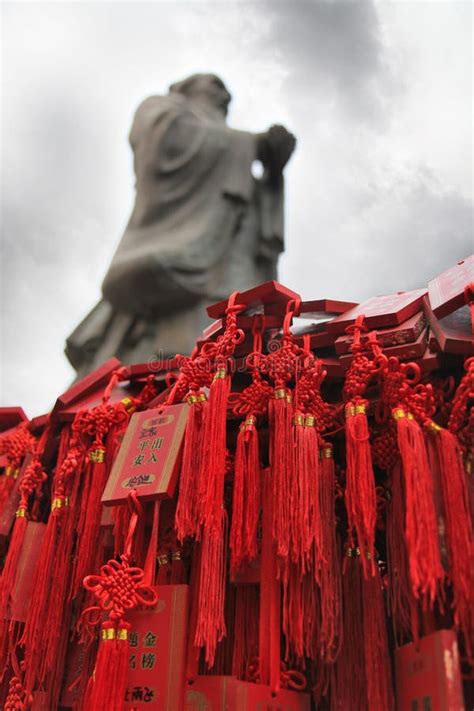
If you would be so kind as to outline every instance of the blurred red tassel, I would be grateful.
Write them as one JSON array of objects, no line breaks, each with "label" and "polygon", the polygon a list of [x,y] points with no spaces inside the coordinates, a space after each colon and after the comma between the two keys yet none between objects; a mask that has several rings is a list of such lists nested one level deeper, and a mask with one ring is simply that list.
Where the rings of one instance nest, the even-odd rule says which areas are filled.
[{"label": "blurred red tassel", "polygon": [[2,574],[0,581],[0,628],[1,634],[0,639],[5,639],[6,629],[8,627],[10,615],[9,612],[11,594],[13,590],[17,568],[27,527],[26,508],[20,506],[16,513],[16,517]]},{"label": "blurred red tassel", "polygon": [[199,647],[205,646],[205,659],[209,668],[213,666],[217,644],[226,635],[226,629],[224,613],[226,567],[227,527],[227,515],[222,505],[219,511],[219,522],[218,527],[204,528],[202,537],[201,560],[201,569],[199,579],[199,595],[198,612],[196,626],[195,645]]},{"label": "blurred red tassel", "polygon": [[362,588],[362,568],[355,548],[348,548],[344,562],[344,567],[342,579],[343,603],[343,644],[336,663],[336,670],[332,694],[334,709],[338,711],[367,711],[370,707],[367,702],[367,688],[364,652],[364,634]]},{"label": "blurred red tassel", "polygon": [[374,576],[363,580],[362,587],[363,611],[363,632],[365,667],[367,682],[367,692],[368,708],[380,711],[392,711],[394,707],[393,689],[391,677],[390,659],[388,646],[382,585],[379,574],[377,570]]},{"label": "blurred red tassel", "polygon": [[102,509],[101,499],[108,477],[111,463],[110,458],[106,456],[106,449],[99,443],[94,443],[88,454],[88,460],[86,478],[81,497],[82,501],[81,512],[76,529],[77,534],[76,547],[77,554],[73,576],[73,582],[70,593],[70,598],[73,599],[82,588],[82,580],[94,566]]},{"label": "blurred red tassel", "polygon": [[248,679],[249,667],[259,655],[258,645],[259,615],[259,595],[257,585],[237,585],[235,596],[235,613],[233,626],[234,632],[234,637],[232,661],[232,675],[240,679]]},{"label": "blurred red tassel", "polygon": [[253,560],[257,554],[257,532],[260,502],[260,469],[258,435],[255,427],[256,419],[250,415],[240,427],[236,445],[235,466],[232,506],[232,521],[229,542],[231,553],[230,566],[232,571],[236,571],[244,560]]},{"label": "blurred red tassel", "polygon": [[277,387],[274,392],[274,398],[270,398],[269,411],[271,440],[270,441],[270,463],[273,485],[272,489],[273,509],[273,522],[272,526],[273,536],[277,544],[277,554],[284,558],[288,557],[290,546],[291,491],[294,482],[293,439],[292,424],[293,410],[291,394],[283,387]]},{"label": "blurred red tassel", "polygon": [[413,623],[416,619],[414,609],[415,602],[409,581],[407,550],[404,536],[405,518],[403,483],[402,478],[401,463],[397,463],[391,473],[390,500],[387,507],[386,528],[388,579],[389,577],[388,598],[389,610],[392,622],[394,634],[398,644],[402,644],[411,635],[416,640],[418,633],[417,628],[413,629]]},{"label": "blurred red tassel", "polygon": [[316,570],[316,576],[320,589],[321,622],[319,632],[319,649],[321,657],[328,662],[333,662],[338,656],[342,639],[342,600],[340,562],[340,555],[336,535],[335,498],[335,468],[332,447],[326,444],[321,449],[320,485],[319,498],[321,526],[321,551],[315,562]]},{"label": "blurred red tassel", "polygon": [[13,490],[20,471],[19,469],[9,466],[5,468],[4,474],[0,478],[0,510],[2,509],[5,503],[10,497],[11,493]]},{"label": "blurred red tassel", "polygon": [[303,660],[304,656],[304,625],[308,622],[305,618],[303,603],[302,586],[302,575],[299,567],[296,563],[289,562],[284,571],[283,576],[282,626],[283,632],[286,639],[286,648],[285,659],[295,658],[299,661]]},{"label": "blurred red tassel", "polygon": [[178,501],[176,510],[175,523],[178,538],[181,542],[188,536],[194,536],[198,533],[199,521],[198,499],[199,483],[199,474],[201,467],[203,424],[207,408],[206,395],[200,391],[195,393],[193,392],[187,397],[190,408],[186,429],[180,477]]},{"label": "blurred red tassel", "polygon": [[299,412],[293,417],[294,433],[294,464],[293,468],[294,478],[290,488],[291,499],[290,504],[291,528],[291,559],[298,563],[303,573],[312,567],[312,548],[314,543],[319,551],[321,540],[321,520],[319,514],[319,462],[317,436],[315,426],[315,418],[311,415],[304,416]]},{"label": "blurred red tassel", "polygon": [[444,576],[440,555],[436,514],[433,496],[433,482],[428,463],[427,454],[422,432],[417,422],[400,407],[392,411],[397,427],[398,444],[402,460],[406,503],[405,530],[411,586],[415,597],[426,596],[430,604],[433,604]]},{"label": "blurred red tassel", "polygon": [[217,370],[210,388],[209,402],[204,423],[203,436],[203,448],[199,478],[199,512],[200,522],[206,530],[215,532],[219,530],[221,525],[221,517],[220,512],[223,499],[224,481],[226,462],[226,424],[229,383],[225,368],[223,367]]},{"label": "blurred red tassel", "polygon": [[462,630],[468,655],[472,660],[474,651],[474,560],[473,533],[470,515],[466,473],[463,467],[460,447],[454,435],[432,422],[429,430],[428,445],[432,451],[432,458],[439,471],[442,491],[446,537],[449,561],[448,574],[452,584],[454,596],[454,614],[456,625]]},{"label": "blurred red tassel", "polygon": [[374,549],[376,514],[376,503],[375,482],[369,440],[369,433],[366,412],[367,401],[356,398],[346,405],[346,458],[347,462],[345,500],[349,526],[350,531],[355,530],[358,544],[362,554],[361,559],[364,576],[368,577],[374,575]]},{"label": "blurred red tassel", "polygon": [[112,711],[120,711],[123,707],[127,680],[129,657],[129,645],[128,634],[131,626],[122,620],[118,625],[110,621],[104,622],[101,627],[101,635],[95,668],[92,677],[93,681],[89,693],[87,708],[91,711],[102,711],[106,709]]}]

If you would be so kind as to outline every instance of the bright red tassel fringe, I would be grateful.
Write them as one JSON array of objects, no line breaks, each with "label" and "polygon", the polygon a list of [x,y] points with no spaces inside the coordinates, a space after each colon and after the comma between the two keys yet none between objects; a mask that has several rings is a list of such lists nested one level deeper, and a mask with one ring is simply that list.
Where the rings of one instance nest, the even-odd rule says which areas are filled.
[{"label": "bright red tassel fringe", "polygon": [[260,497],[260,470],[258,436],[255,426],[255,417],[249,417],[241,426],[237,437],[232,507],[232,521],[229,540],[229,545],[231,552],[230,566],[232,571],[237,571],[244,560],[253,560],[257,554],[257,530],[259,517]]},{"label": "bright red tassel fringe", "polygon": [[438,461],[444,509],[445,527],[449,561],[448,575],[452,584],[454,596],[454,614],[456,623],[463,633],[468,656],[472,659],[474,651],[474,551],[473,530],[470,515],[466,475],[463,467],[460,447],[454,435],[446,429],[439,427],[433,423],[428,441],[430,447],[434,449]]},{"label": "bright red tassel fringe", "polygon": [[177,532],[178,540],[182,541],[188,536],[194,536],[198,533],[199,521],[198,501],[199,481],[199,474],[201,466],[203,424],[208,406],[204,393],[193,393],[188,396],[189,408],[189,414],[186,428],[182,462],[180,475],[179,492],[175,518],[175,527]]},{"label": "bright red tassel fringe", "polygon": [[402,458],[405,495],[406,501],[405,536],[407,547],[410,578],[414,597],[426,596],[429,603],[433,603],[439,591],[444,575],[440,557],[436,514],[433,495],[433,479],[429,468],[426,449],[422,432],[415,420],[407,416],[403,410],[397,408],[393,415],[396,419],[399,450]]},{"label": "bright red tassel fringe", "polygon": [[131,626],[122,620],[117,626],[113,622],[107,621],[102,624],[98,653],[87,705],[88,711],[122,711],[124,704],[129,658],[129,647],[128,632]]},{"label": "bright red tassel fringe", "polygon": [[365,412],[367,402],[362,400],[355,400],[346,405],[346,458],[347,462],[345,500],[349,526],[350,530],[356,532],[358,545],[362,553],[361,558],[364,577],[374,575],[374,549],[376,514],[376,503],[375,482],[369,440],[369,434],[367,418]]},{"label": "bright red tassel fringe", "polygon": [[277,544],[277,554],[285,559],[288,555],[290,548],[291,491],[294,483],[293,471],[294,467],[292,422],[293,408],[290,395],[284,388],[276,388],[275,397],[270,400],[269,410],[271,439],[270,444],[270,463],[273,486],[272,496],[273,500],[273,519],[272,528],[273,536]]},{"label": "bright red tassel fringe", "polygon": [[378,571],[375,576],[363,580],[362,587],[363,609],[363,622],[364,626],[363,633],[365,667],[367,683],[367,690],[368,708],[380,711],[392,711],[394,707],[394,702],[387,634],[385,620],[385,614],[382,585]]},{"label": "bright red tassel fringe", "polygon": [[196,626],[195,645],[199,647],[205,646],[205,659],[209,668],[213,666],[217,644],[226,635],[226,628],[224,615],[225,585],[226,576],[227,516],[225,511],[221,506],[218,527],[204,528],[202,539],[201,558],[201,569],[199,579],[199,595],[198,612]]}]

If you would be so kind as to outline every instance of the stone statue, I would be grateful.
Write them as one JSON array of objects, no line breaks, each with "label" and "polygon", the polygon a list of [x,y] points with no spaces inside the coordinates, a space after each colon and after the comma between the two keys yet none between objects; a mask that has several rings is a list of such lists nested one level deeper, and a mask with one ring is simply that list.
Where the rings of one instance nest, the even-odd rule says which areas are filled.
[{"label": "stone statue", "polygon": [[[229,128],[225,122],[230,95],[222,81],[213,74],[196,74],[171,86],[167,96],[151,96],[137,108],[130,135],[136,178],[136,201],[131,217],[103,282],[103,298],[67,340],[66,355],[81,375],[114,354],[125,363],[144,362],[155,357],[190,352],[197,337],[208,321],[204,306],[223,298],[233,291],[247,289],[263,281],[276,278],[278,256],[283,249],[283,169],[295,148],[295,137],[282,126],[272,126],[266,133],[254,134]],[[264,169],[261,178],[252,177],[253,161],[260,161]]]}]

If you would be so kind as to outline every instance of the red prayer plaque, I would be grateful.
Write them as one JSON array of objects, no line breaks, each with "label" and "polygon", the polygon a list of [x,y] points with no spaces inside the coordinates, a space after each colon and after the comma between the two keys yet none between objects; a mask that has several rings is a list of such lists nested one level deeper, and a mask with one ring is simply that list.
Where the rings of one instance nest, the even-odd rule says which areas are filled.
[{"label": "red prayer plaque", "polygon": [[420,639],[418,646],[413,643],[402,646],[395,651],[396,661],[397,711],[408,711],[430,709],[430,711],[464,711],[464,705],[457,643],[455,633],[451,630],[441,630]]},{"label": "red prayer plaque", "polygon": [[[225,319],[221,318],[214,321],[204,329],[197,341],[198,343],[216,339],[220,335],[224,332],[225,326]],[[237,328],[247,331],[251,331],[255,321],[255,316],[238,316],[236,323]],[[281,328],[283,319],[281,317],[271,315],[265,315],[265,330],[271,328]]]},{"label": "red prayer plaque", "polygon": [[250,711],[310,711],[310,696],[305,693],[282,689],[273,697],[270,687],[265,685],[242,681],[230,676],[197,676],[193,684],[187,684],[184,711]]},{"label": "red prayer plaque", "polygon": [[102,386],[105,386],[109,380],[114,370],[121,366],[120,362],[117,358],[112,357],[99,366],[99,367],[79,381],[75,383],[66,391],[58,397],[51,413],[52,419],[61,411],[69,407],[80,400],[84,400],[87,396],[96,391]]},{"label": "red prayer plaque", "polygon": [[173,497],[179,469],[179,462],[189,409],[186,402],[160,409],[148,410],[133,414],[111,471],[102,499],[105,505],[123,504],[127,499],[129,492],[135,489],[139,498],[145,501]]},{"label": "red prayer plaque", "polygon": [[[85,409],[89,410],[103,402],[104,384],[69,406],[65,409],[58,411],[57,416],[59,422],[72,422],[78,412]],[[120,383],[115,386],[111,393],[109,403],[113,404],[120,401],[125,398],[138,394],[144,386],[144,382],[131,382],[129,383]]]},{"label": "red prayer plaque", "polygon": [[34,417],[31,419],[28,425],[28,429],[34,434],[37,435],[41,433],[44,429],[48,423],[49,419],[49,413],[45,413],[45,414]]},{"label": "red prayer plaque", "polygon": [[140,379],[140,378],[144,379],[153,374],[158,379],[164,379],[168,371],[172,370],[176,370],[178,366],[175,358],[165,358],[163,359],[150,360],[145,363],[132,364],[126,367],[125,378],[129,378],[131,380]]},{"label": "red prayer plaque", "polygon": [[412,316],[421,309],[422,299],[426,293],[426,289],[417,289],[415,290],[374,297],[362,303],[328,322],[327,327],[329,331],[336,333],[344,333],[346,327],[353,324],[358,316],[365,315],[364,325],[371,329],[398,325]]},{"label": "red prayer plaque", "polygon": [[164,585],[156,587],[158,602],[154,608],[130,613],[127,617],[132,626],[129,635],[130,646],[128,679],[125,696],[124,711],[147,709],[154,711],[177,711],[183,708],[183,702],[185,682],[185,654],[188,619],[189,585]]},{"label": "red prayer plaque", "polygon": [[429,282],[428,286],[429,298],[432,310],[436,317],[441,318],[451,313],[465,304],[464,288],[469,284],[474,281],[474,255],[470,255]]},{"label": "red prayer plaque", "polygon": [[[284,313],[288,302],[293,299],[300,299],[299,294],[273,280],[265,282],[256,287],[240,293],[235,303],[246,305],[249,309],[263,306],[266,313],[277,315]],[[216,303],[207,307],[207,312],[210,318],[217,319],[225,316],[225,312],[228,304],[228,299]]]},{"label": "red prayer plaque", "polygon": [[426,373],[431,372],[438,369],[441,365],[441,361],[439,353],[431,352],[429,347],[427,347],[424,354],[421,358],[416,361],[420,369],[421,373]]},{"label": "red prayer plaque", "polygon": [[303,302],[299,310],[299,316],[302,318],[314,319],[321,318],[325,318],[344,313],[358,305],[357,302],[350,302],[328,299],[318,299],[320,300],[307,301]]},{"label": "red prayer plaque", "polygon": [[0,432],[11,429],[15,427],[22,422],[29,420],[21,407],[0,407]]},{"label": "red prayer plaque", "polygon": [[428,342],[429,350],[434,353],[438,353],[442,350],[441,349],[438,342],[435,337],[433,332],[430,328],[429,333]]},{"label": "red prayer plaque", "polygon": [[[413,343],[404,343],[389,347],[383,348],[383,353],[387,356],[394,356],[399,358],[402,360],[414,360],[420,358],[424,355],[427,346],[428,330],[426,327]],[[340,361],[343,363],[350,363],[352,358],[352,354],[347,354],[340,357]]]},{"label": "red prayer plaque", "polygon": [[[397,326],[384,329],[376,329],[377,339],[383,347],[387,347],[414,342],[419,336],[426,326],[426,316],[420,311],[413,316]],[[336,354],[343,355],[349,353],[353,338],[347,335],[337,337],[335,344]],[[369,335],[363,334],[360,341],[364,342],[367,341]]]},{"label": "red prayer plaque", "polygon": [[430,307],[429,299],[425,296],[424,303],[424,308],[434,338],[442,352],[470,355],[474,355],[474,337],[472,333],[471,313],[469,306],[465,305],[455,311],[440,319],[437,318]]},{"label": "red prayer plaque", "polygon": [[[311,350],[332,347],[335,341],[335,334],[319,328],[319,324],[311,324],[313,325],[305,329],[304,328],[292,329],[295,340],[298,345],[303,346],[303,335],[309,334],[309,338],[310,346]],[[312,326],[316,326],[317,327],[313,330]]]}]

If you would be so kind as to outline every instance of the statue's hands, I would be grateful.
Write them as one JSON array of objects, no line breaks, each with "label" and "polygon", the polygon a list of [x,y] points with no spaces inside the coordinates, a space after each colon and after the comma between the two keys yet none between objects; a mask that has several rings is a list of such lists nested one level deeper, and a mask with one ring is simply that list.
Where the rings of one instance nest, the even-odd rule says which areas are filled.
[{"label": "statue's hands", "polygon": [[280,125],[273,125],[264,133],[258,135],[257,139],[258,157],[272,175],[279,175],[282,171],[291,156],[296,144],[296,137],[284,127]]}]

